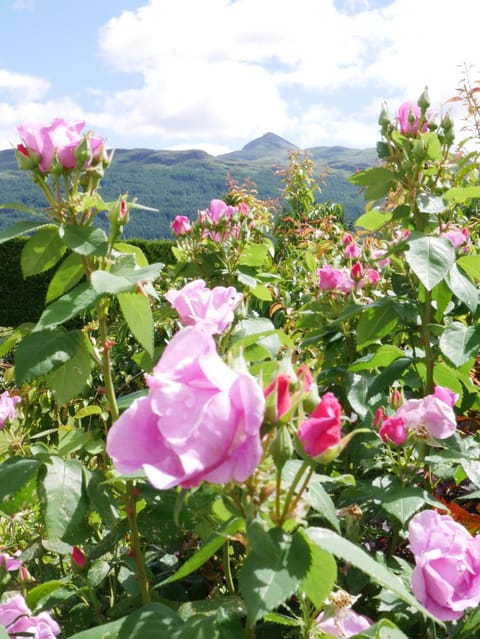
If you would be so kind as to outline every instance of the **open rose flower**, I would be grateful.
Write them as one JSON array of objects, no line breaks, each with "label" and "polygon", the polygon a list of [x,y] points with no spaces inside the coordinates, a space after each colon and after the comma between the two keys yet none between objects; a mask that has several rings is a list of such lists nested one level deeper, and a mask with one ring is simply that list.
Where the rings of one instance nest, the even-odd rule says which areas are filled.
[{"label": "open rose flower", "polygon": [[15,419],[15,407],[22,399],[18,396],[14,396],[10,395],[9,391],[5,391],[0,394],[0,428],[3,428],[7,419]]},{"label": "open rose flower", "polygon": [[143,469],[150,482],[159,489],[166,489],[179,485],[186,488],[198,485],[202,480],[221,485],[233,481],[243,482],[254,472],[262,456],[260,432],[265,406],[263,391],[250,374],[235,372],[226,365],[217,353],[213,337],[199,327],[186,327],[179,331],[171,340],[147,381],[150,390],[148,396],[136,400],[113,425],[107,436],[107,451],[119,471],[127,474]]},{"label": "open rose flower", "polygon": [[337,399],[333,393],[328,392],[322,397],[320,402],[310,415],[308,419],[300,424],[298,431],[298,437],[302,444],[306,453],[312,457],[317,457],[327,450],[340,444],[341,436],[341,407]]},{"label": "open rose flower", "polygon": [[7,601],[0,604],[0,626],[4,627],[10,637],[19,637],[23,636],[35,639],[53,639],[60,634],[61,630],[56,621],[52,618],[48,612],[42,612],[34,616],[28,607],[22,595],[19,594],[12,597]]},{"label": "open rose flower", "polygon": [[351,293],[355,287],[355,284],[348,269],[344,267],[341,269],[336,269],[329,265],[325,265],[317,270],[317,274],[319,277],[319,285],[322,290],[326,290],[339,291],[345,293]]},{"label": "open rose flower", "polygon": [[205,282],[200,279],[189,283],[180,290],[169,290],[164,296],[178,313],[180,321],[183,326],[188,326],[201,324],[213,334],[221,334],[234,319],[234,310],[243,297],[234,287],[227,287],[219,286],[212,289],[207,288]]},{"label": "open rose flower", "polygon": [[411,576],[411,587],[416,597],[425,608],[441,621],[449,621],[461,618],[468,608],[477,608],[480,603],[480,534],[473,538],[465,528],[447,515],[442,515],[432,510],[426,510],[412,517],[408,528],[410,548],[415,558],[415,567]]},{"label": "open rose flower", "polygon": [[403,419],[405,427],[409,430],[415,430],[420,434],[424,433],[435,439],[444,439],[450,437],[455,431],[457,423],[452,403],[443,400],[451,397],[441,386],[435,393],[420,399],[411,399],[399,407],[394,417]]},{"label": "open rose flower", "polygon": [[21,560],[12,557],[5,553],[0,552],[0,567],[3,567],[7,571],[15,571],[19,569],[22,565]]},{"label": "open rose flower", "polygon": [[326,610],[321,612],[316,619],[318,629],[326,633],[330,636],[340,639],[348,639],[355,636],[373,625],[373,621],[369,618],[358,613],[351,607],[357,598],[342,590],[331,594],[327,601],[327,605]]},{"label": "open rose flower", "polygon": [[17,155],[37,160],[40,172],[47,173],[51,168],[56,157],[64,169],[71,169],[77,167],[78,159],[76,152],[86,139],[86,158],[82,167],[88,167],[94,159],[102,155],[104,146],[104,139],[98,136],[91,136],[87,138],[82,132],[86,122],[80,121],[69,124],[61,118],[55,118],[51,124],[46,126],[35,123],[26,124],[16,127],[23,142],[17,146]]}]

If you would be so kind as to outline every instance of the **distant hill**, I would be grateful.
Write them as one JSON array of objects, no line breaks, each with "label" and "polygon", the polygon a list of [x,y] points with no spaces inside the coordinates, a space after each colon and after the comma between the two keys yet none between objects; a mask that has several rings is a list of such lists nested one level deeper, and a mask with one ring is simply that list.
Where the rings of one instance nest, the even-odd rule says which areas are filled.
[{"label": "distant hill", "polygon": [[[298,150],[297,146],[270,132],[244,145],[243,149],[217,156],[195,149],[179,151],[143,149],[115,149],[113,160],[102,182],[102,196],[107,201],[116,199],[119,195],[128,192],[130,199],[137,198],[139,204],[158,209],[158,213],[134,210],[125,236],[151,239],[170,237],[170,222],[177,215],[196,216],[197,211],[206,208],[212,198],[222,197],[226,190],[228,174],[240,184],[248,179],[254,182],[260,199],[279,198],[283,188],[281,178],[273,171],[280,166],[287,167],[289,151]],[[342,147],[313,147],[305,150],[312,156],[318,176],[328,166],[330,171],[321,186],[320,201],[332,201],[343,204],[345,223],[350,224],[364,211],[364,202],[357,187],[348,182],[348,177],[358,170],[377,164],[376,149],[359,150]],[[40,189],[33,184],[29,173],[18,169],[13,149],[0,152],[0,204],[16,202],[41,210],[45,205]],[[0,214],[0,230],[18,219],[25,219],[28,215],[5,208]]]}]

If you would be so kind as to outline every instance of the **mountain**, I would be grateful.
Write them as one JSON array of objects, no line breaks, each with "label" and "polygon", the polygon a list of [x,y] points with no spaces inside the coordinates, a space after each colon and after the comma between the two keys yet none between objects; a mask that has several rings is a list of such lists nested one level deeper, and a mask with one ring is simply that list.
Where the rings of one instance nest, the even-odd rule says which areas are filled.
[{"label": "mountain", "polygon": [[[177,151],[140,148],[115,150],[112,163],[102,180],[101,193],[105,201],[115,200],[120,195],[128,192],[130,200],[135,199],[142,205],[159,210],[155,212],[138,209],[133,211],[125,236],[151,239],[170,237],[170,222],[177,215],[196,216],[197,211],[206,208],[212,198],[221,198],[227,188],[227,180],[229,176],[241,185],[247,180],[253,181],[261,199],[279,198],[283,188],[281,177],[275,173],[275,168],[288,166],[289,152],[301,149],[295,145],[270,132],[246,144],[241,150],[215,156],[198,149]],[[377,164],[376,149],[354,149],[338,147],[314,147],[306,149],[314,162],[316,174],[321,176],[327,166],[330,170],[320,181],[322,191],[318,199],[322,201],[334,201],[343,205],[345,224],[351,224],[364,210],[364,202],[358,188],[347,180],[356,171]],[[34,185],[28,172],[18,169],[14,149],[0,151],[0,205],[13,202],[40,210],[45,205],[40,189]],[[28,214],[6,207],[0,213],[0,230],[21,219],[28,219]]]}]

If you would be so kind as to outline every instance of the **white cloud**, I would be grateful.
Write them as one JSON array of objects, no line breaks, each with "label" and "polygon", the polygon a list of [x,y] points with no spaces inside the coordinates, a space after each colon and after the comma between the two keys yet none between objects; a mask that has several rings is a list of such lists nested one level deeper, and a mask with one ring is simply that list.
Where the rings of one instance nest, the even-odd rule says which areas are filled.
[{"label": "white cloud", "polygon": [[29,11],[33,11],[35,7],[35,0],[15,0],[9,4],[10,8],[16,10],[22,11],[25,10]]}]

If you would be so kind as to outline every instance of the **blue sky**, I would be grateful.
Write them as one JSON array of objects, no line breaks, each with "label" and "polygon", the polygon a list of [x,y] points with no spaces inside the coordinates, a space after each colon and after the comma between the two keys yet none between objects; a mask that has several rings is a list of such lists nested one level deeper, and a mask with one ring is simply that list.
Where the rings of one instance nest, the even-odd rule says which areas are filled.
[{"label": "blue sky", "polygon": [[471,78],[476,81],[480,52],[477,44],[480,7],[478,0],[315,0],[81,0],[2,0],[0,4],[0,150],[17,144],[16,125],[29,122],[49,122],[55,117],[86,121],[86,127],[106,137],[109,145],[118,148],[201,148],[215,154],[239,148],[269,130],[302,147],[338,145],[360,148],[373,147],[378,137],[377,117],[384,101],[393,117],[401,101],[417,98],[427,85],[435,113],[444,112],[462,77],[461,65],[472,66]]}]

